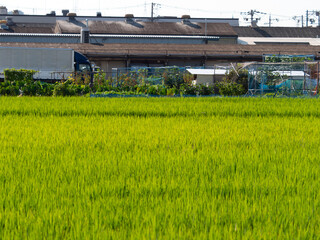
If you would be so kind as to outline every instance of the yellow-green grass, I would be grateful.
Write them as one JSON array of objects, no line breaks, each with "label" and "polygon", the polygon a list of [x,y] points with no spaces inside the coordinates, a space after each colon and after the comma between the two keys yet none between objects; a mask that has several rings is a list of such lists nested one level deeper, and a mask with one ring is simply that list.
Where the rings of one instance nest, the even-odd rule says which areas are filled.
[{"label": "yellow-green grass", "polygon": [[88,98],[12,98],[0,97],[0,239],[316,239],[320,238],[320,163],[319,159],[320,131],[320,103],[318,99],[209,98],[92,99]]}]

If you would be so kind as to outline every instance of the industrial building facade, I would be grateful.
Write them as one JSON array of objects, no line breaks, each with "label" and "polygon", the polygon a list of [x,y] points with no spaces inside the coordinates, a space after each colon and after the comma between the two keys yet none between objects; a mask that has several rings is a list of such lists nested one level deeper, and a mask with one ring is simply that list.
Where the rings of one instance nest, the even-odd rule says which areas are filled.
[{"label": "industrial building facade", "polygon": [[238,19],[210,19],[192,18],[187,15],[180,17],[137,18],[130,14],[123,17],[104,17],[100,15],[88,17],[77,16],[64,11],[62,16],[57,16],[53,13],[46,16],[16,15],[0,14],[0,46],[59,48],[71,48],[84,54],[93,62],[106,72],[111,72],[112,68],[118,68],[134,66],[156,67],[161,66],[209,66],[217,63],[255,61],[261,61],[264,54],[313,55],[316,60],[320,60],[320,28],[278,28],[240,27]]}]

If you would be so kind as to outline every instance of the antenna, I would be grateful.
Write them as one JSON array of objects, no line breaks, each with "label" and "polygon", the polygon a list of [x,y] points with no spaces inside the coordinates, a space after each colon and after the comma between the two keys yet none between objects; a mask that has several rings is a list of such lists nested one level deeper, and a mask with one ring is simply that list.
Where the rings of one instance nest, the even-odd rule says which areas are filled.
[{"label": "antenna", "polygon": [[[241,15],[250,16],[251,27],[252,26],[254,27],[257,26],[257,22],[261,19],[260,17],[254,18],[255,15],[265,15],[266,13],[255,10],[251,10],[247,12],[242,12],[240,13]],[[244,20],[248,22],[249,20],[249,18],[245,17],[244,16]]]}]

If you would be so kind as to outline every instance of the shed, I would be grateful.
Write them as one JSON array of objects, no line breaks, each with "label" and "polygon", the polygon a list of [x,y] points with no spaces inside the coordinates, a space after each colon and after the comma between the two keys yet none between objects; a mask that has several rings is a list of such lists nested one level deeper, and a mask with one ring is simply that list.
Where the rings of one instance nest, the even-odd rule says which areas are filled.
[{"label": "shed", "polygon": [[188,72],[193,75],[193,82],[192,80],[193,85],[203,85],[210,86],[214,85],[214,83],[221,81],[222,81],[226,74],[228,70],[224,69],[187,69]]}]

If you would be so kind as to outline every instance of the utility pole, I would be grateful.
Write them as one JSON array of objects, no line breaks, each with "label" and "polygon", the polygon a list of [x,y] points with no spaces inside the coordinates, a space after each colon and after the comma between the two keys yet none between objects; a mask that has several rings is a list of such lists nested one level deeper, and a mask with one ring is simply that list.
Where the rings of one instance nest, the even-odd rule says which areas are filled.
[{"label": "utility pole", "polygon": [[307,10],[306,13],[306,27],[307,25],[307,28],[310,21],[311,25],[315,23],[316,23],[316,21],[315,17],[319,18],[318,19],[318,27],[320,27],[320,13],[319,15],[320,11],[318,10],[311,10],[313,11]]},{"label": "utility pole", "polygon": [[278,22],[280,20],[277,18],[272,19],[271,13],[269,16],[269,27],[271,27],[272,23],[272,21],[274,21]]},{"label": "utility pole", "polygon": [[154,9],[153,11],[154,7],[154,3],[151,3],[151,20],[153,23],[153,19]]},{"label": "utility pole", "polygon": [[[253,17],[258,14],[260,15],[261,14],[267,14],[256,10],[251,10],[247,12],[242,12],[239,14],[244,15],[250,16],[250,20],[251,26],[254,26],[252,27],[256,26],[257,22],[261,19],[260,17],[256,18]],[[249,18],[245,17],[244,18],[245,21],[249,21]]]},{"label": "utility pole", "polygon": [[299,16],[294,16],[292,19],[297,21],[298,26],[301,21],[301,27],[304,27],[304,22],[303,15]]},{"label": "utility pole", "polygon": [[151,3],[151,20],[153,23],[154,19],[154,11],[157,10],[155,9],[159,7],[160,9],[161,5],[156,3]]}]

